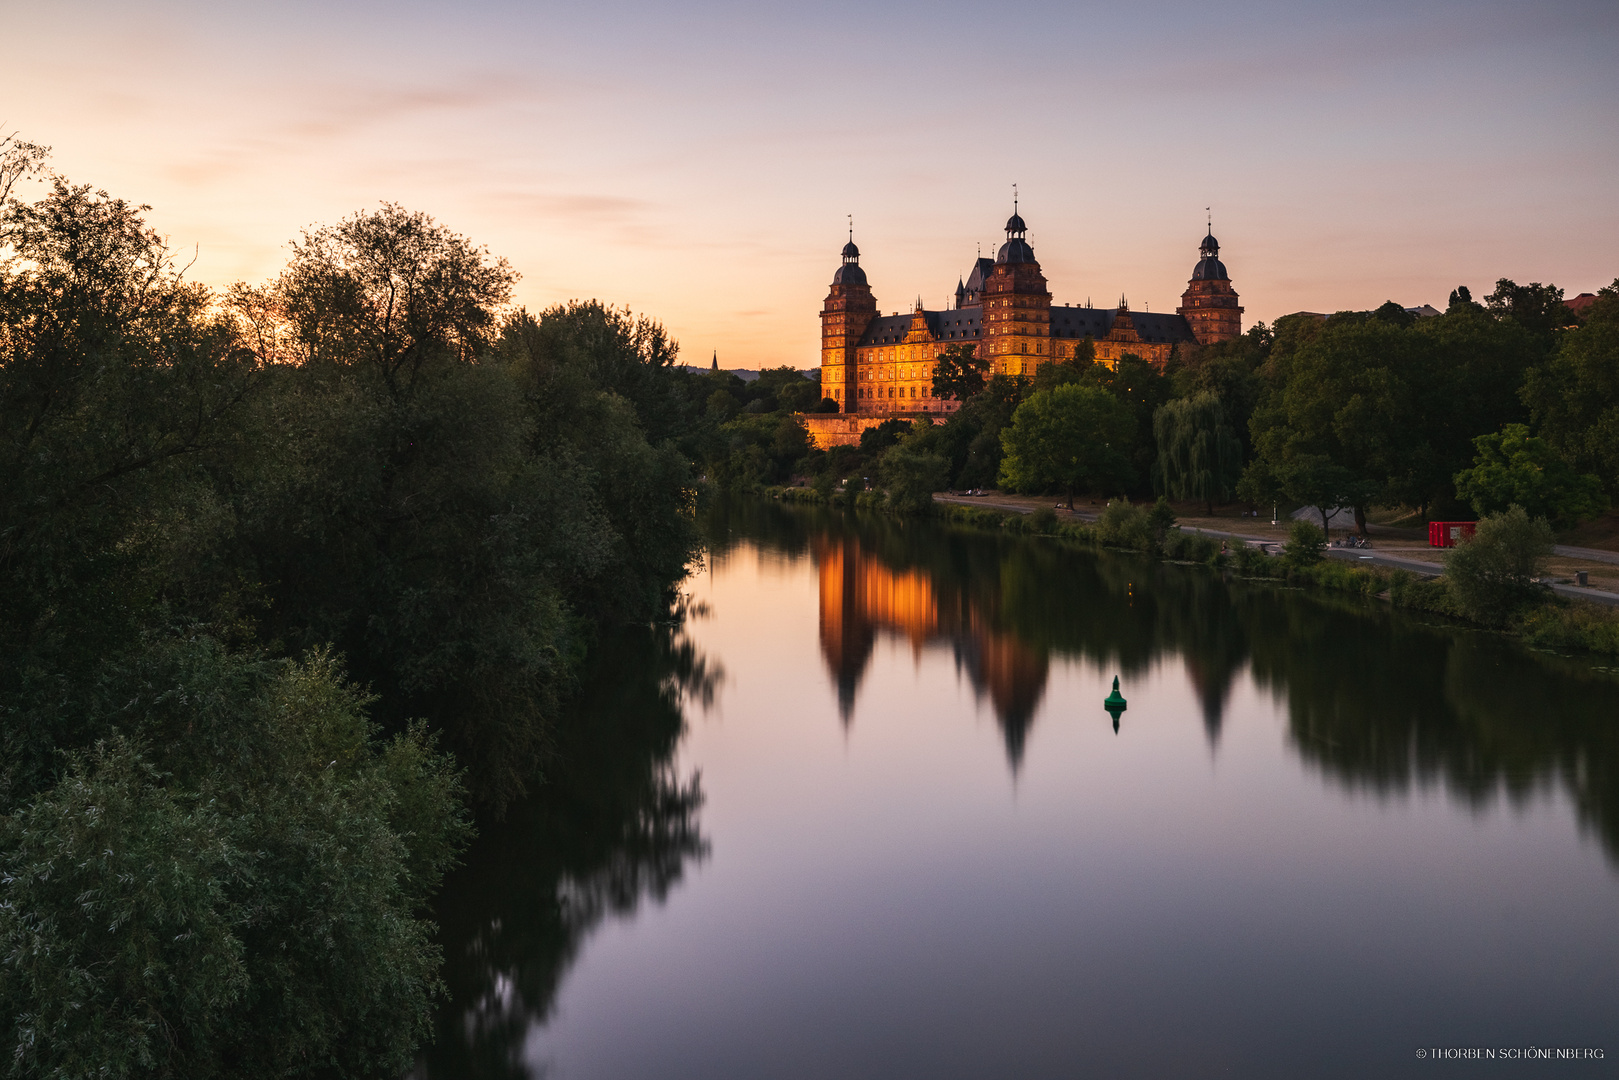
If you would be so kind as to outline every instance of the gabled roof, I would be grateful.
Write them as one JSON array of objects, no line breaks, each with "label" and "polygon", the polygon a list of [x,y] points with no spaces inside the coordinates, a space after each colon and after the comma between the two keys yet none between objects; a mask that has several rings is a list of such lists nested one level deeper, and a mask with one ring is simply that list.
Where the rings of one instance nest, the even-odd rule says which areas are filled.
[{"label": "gabled roof", "polygon": [[966,281],[965,289],[969,292],[982,292],[986,276],[993,270],[995,264],[993,260],[987,257],[978,257],[975,262],[974,267]]}]

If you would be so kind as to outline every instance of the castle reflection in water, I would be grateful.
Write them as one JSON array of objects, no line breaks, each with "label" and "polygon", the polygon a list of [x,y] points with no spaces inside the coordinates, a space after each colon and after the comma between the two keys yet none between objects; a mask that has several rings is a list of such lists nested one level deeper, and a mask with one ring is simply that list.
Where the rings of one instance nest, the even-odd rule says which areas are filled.
[{"label": "castle reflection in water", "polygon": [[823,534],[813,546],[819,577],[820,645],[836,686],[840,714],[846,726],[851,722],[859,684],[868,667],[879,631],[906,638],[918,655],[926,644],[949,643],[959,672],[964,672],[978,697],[989,697],[1014,771],[1021,763],[1027,733],[1045,689],[1049,667],[1048,653],[990,625],[989,613],[963,593],[931,580],[918,570],[894,570],[865,550],[856,536]]}]

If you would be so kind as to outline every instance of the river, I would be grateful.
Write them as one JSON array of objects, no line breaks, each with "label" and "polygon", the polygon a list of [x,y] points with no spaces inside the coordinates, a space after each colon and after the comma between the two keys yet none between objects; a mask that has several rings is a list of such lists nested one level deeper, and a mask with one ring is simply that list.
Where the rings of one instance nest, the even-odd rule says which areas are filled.
[{"label": "river", "polygon": [[[549,783],[482,835],[439,899],[449,996],[417,1076],[554,1078],[1381,1077],[1451,1075],[1611,1076],[1619,1059],[1619,672],[1361,602],[1053,542],[752,501],[717,505],[709,515],[710,554],[687,585],[684,622],[607,642],[558,741]],[[1102,708],[1116,676],[1128,706],[1116,719]]]}]

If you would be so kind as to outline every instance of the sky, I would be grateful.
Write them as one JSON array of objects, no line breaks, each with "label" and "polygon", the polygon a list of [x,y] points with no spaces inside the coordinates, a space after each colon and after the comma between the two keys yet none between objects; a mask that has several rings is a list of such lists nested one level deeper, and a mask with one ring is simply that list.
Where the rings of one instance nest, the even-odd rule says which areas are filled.
[{"label": "sky", "polygon": [[1457,283],[1483,297],[1500,277],[1559,284],[1570,297],[1619,278],[1619,3],[1613,0],[1265,2],[751,3],[517,3],[236,2],[8,3],[7,61],[0,73],[0,124],[52,149],[57,172],[153,208],[147,218],[177,248],[197,251],[191,276],[213,286],[273,279],[300,232],[391,201],[422,211],[509,260],[522,275],[516,300],[532,309],[593,297],[660,319],[681,344],[683,360],[741,367],[818,365],[819,312],[852,216],[863,263],[883,311],[944,306],[980,247],[992,254],[1011,209],[1013,184],[1055,301],[1173,310],[1195,263],[1208,207],[1248,324],[1293,312],[1444,303]]}]

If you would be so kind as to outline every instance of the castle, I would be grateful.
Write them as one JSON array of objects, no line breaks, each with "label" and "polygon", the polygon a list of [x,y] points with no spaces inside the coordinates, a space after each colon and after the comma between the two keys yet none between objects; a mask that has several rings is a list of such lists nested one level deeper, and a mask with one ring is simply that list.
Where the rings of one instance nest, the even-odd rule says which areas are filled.
[{"label": "castle", "polygon": [[1006,240],[993,260],[978,257],[967,280],[958,281],[953,308],[940,311],[925,310],[919,301],[910,315],[881,316],[851,235],[822,308],[821,382],[824,396],[838,403],[839,412],[805,417],[817,446],[857,442],[861,429],[895,416],[943,418],[960,404],[932,396],[935,359],[949,346],[974,344],[977,357],[989,359],[991,373],[1032,377],[1040,363],[1070,359],[1088,338],[1097,360],[1111,365],[1130,354],[1162,366],[1174,352],[1239,337],[1242,311],[1211,231],[1202,241],[1199,260],[1175,314],[1131,312],[1123,299],[1115,310],[1054,304],[1043,273],[1027,238],[1027,225],[1015,209],[1005,226]]}]

